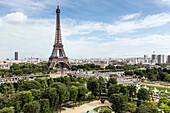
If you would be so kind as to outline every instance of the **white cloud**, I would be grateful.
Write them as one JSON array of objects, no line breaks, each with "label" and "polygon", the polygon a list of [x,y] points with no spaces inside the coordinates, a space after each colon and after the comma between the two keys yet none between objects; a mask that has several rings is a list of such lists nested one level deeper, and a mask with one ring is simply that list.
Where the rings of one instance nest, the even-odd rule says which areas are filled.
[{"label": "white cloud", "polygon": [[[124,33],[128,33],[133,32],[140,29],[147,29],[162,26],[170,22],[170,13],[159,13],[161,14],[149,15],[145,17],[134,20],[121,21],[116,21],[116,23],[109,23],[111,24],[99,22],[82,21],[78,20],[78,21],[70,19],[67,19],[63,20],[63,32],[65,33],[64,36],[77,35],[82,35],[89,34],[95,31],[102,31],[104,35],[105,31],[106,32],[110,35]],[[65,29],[67,28],[73,28],[71,29]]]},{"label": "white cloud", "polygon": [[141,29],[145,29],[157,27],[164,25],[170,22],[170,14],[168,13],[159,13],[161,14],[149,15],[144,18],[132,21],[124,21],[126,22],[118,21],[117,23],[113,24],[104,24],[104,31],[105,29],[108,33],[113,34],[121,33],[130,32],[134,32],[136,30]]},{"label": "white cloud", "polygon": [[131,14],[123,16],[122,19],[123,20],[128,20],[133,19],[140,16],[140,13],[134,13],[136,14]]},{"label": "white cloud", "polygon": [[12,13],[8,14],[4,17],[4,21],[5,20],[10,23],[19,24],[17,23],[21,24],[19,23],[25,23],[26,19],[27,21],[27,16],[25,15],[21,12],[15,12],[17,13]]},{"label": "white cloud", "polygon": [[0,20],[0,27],[4,26],[3,25],[3,22],[1,18]]},{"label": "white cloud", "polygon": [[[88,34],[95,31],[99,31],[102,30],[102,25],[103,23],[92,22],[88,21],[78,21],[71,19],[67,19],[69,18],[65,19],[64,18],[62,26],[64,28],[62,29],[64,33],[64,36],[77,35],[83,35]],[[67,29],[70,28],[72,29]]]},{"label": "white cloud", "polygon": [[[37,0],[9,0],[11,1],[7,0],[0,0],[0,4],[6,6],[7,6],[13,10],[14,11],[22,11],[20,10],[25,11],[27,11],[29,13],[34,13],[35,11],[37,12],[42,9],[44,9],[46,4],[51,3],[51,1],[47,0],[39,0],[41,1]],[[32,11],[35,10],[34,12]]]},{"label": "white cloud", "polygon": [[159,0],[162,2],[166,3],[170,3],[170,0]]},{"label": "white cloud", "polygon": [[96,37],[97,36],[92,36],[90,37],[81,37],[80,40],[88,40],[95,41],[104,40]]},{"label": "white cloud", "polygon": [[170,6],[170,0],[152,0],[152,2],[156,3],[158,5]]},{"label": "white cloud", "polygon": [[133,38],[129,37],[118,38],[117,37],[115,41],[94,42],[89,41],[91,40],[65,40],[65,45],[67,54],[72,57],[81,58],[81,57],[85,58],[102,57],[100,58],[119,57],[141,57],[145,54],[146,54],[150,55],[155,49],[158,53],[158,48],[168,48],[164,51],[160,51],[163,52],[159,54],[168,54],[166,53],[170,50],[169,46],[170,40],[170,35],[148,35],[146,36]]}]

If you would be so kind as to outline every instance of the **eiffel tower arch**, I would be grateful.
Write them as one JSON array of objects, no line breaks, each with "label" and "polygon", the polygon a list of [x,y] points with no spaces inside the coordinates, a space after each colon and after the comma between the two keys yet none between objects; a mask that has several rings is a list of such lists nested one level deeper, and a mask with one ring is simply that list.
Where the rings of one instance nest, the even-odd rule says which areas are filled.
[{"label": "eiffel tower arch", "polygon": [[56,28],[55,41],[53,46],[53,50],[48,62],[48,64],[49,68],[53,68],[57,65],[55,64],[61,63],[62,68],[65,67],[69,68],[70,70],[71,68],[71,64],[70,64],[68,59],[64,51],[64,48],[62,42],[61,34],[60,19],[60,11],[59,6],[58,4],[56,12],[57,16],[56,23]]}]

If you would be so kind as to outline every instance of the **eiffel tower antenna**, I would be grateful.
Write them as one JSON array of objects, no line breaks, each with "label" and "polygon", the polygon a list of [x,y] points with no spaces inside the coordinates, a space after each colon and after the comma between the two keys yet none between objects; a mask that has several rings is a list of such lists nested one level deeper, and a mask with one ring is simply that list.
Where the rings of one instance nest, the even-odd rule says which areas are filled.
[{"label": "eiffel tower antenna", "polygon": [[57,8],[59,8],[59,0],[57,3]]},{"label": "eiffel tower antenna", "polygon": [[49,57],[48,65],[50,68],[54,68],[56,64],[60,63],[61,65],[62,63],[62,68],[67,66],[70,70],[71,68],[71,66],[67,57],[66,56],[65,51],[64,53],[64,48],[62,42],[61,33],[60,18],[60,12],[59,5],[57,5],[56,14],[57,14],[56,23],[56,28],[55,39],[53,47],[53,49],[50,59]]}]

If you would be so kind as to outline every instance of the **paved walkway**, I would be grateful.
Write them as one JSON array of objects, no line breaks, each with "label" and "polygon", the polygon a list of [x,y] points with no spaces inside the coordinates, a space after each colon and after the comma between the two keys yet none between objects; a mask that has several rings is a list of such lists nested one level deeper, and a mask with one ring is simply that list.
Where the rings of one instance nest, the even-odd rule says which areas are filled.
[{"label": "paved walkway", "polygon": [[112,106],[110,105],[112,104],[107,101],[105,101],[104,105],[103,103],[102,105],[100,100],[96,101],[95,101],[88,103],[84,104],[79,107],[78,107],[67,109],[64,111],[61,112],[64,113],[81,113],[85,112],[89,110],[91,110],[97,107],[104,106]]}]

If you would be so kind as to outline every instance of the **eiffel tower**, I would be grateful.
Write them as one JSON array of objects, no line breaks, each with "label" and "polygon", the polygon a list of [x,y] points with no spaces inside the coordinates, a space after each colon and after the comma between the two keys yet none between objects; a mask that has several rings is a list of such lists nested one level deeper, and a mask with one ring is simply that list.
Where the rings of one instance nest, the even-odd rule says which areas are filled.
[{"label": "eiffel tower", "polygon": [[71,68],[71,66],[67,57],[66,58],[66,54],[65,54],[62,42],[61,35],[60,19],[60,13],[59,4],[57,7],[56,14],[57,12],[56,27],[55,42],[54,41],[53,50],[51,56],[49,59],[48,64],[49,68],[53,68],[57,65],[56,64],[60,63],[62,68],[65,67],[69,68],[70,70]]}]

